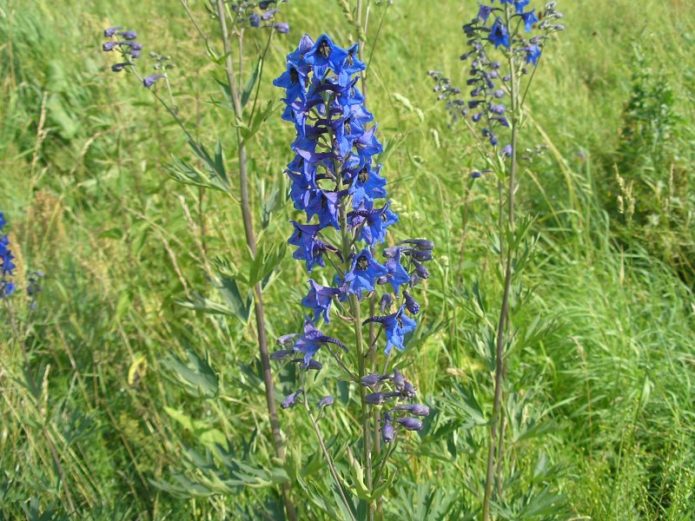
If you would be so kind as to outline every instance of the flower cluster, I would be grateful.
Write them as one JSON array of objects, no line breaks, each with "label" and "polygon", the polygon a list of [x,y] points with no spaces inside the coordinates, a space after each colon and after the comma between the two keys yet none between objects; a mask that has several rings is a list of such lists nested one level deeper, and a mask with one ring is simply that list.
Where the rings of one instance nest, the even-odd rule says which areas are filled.
[{"label": "flower cluster", "polygon": [[[11,295],[15,289],[15,285],[10,279],[14,273],[15,268],[14,257],[9,246],[9,239],[7,235],[0,235],[0,298],[5,298]],[[6,225],[4,214],[0,211],[0,233]]]},{"label": "flower cluster", "polygon": [[[537,15],[534,9],[526,9],[531,0],[501,0],[498,7],[492,3],[480,5],[477,15],[463,27],[469,50],[460,57],[464,61],[471,61],[467,84],[470,89],[467,99],[463,97],[461,89],[452,85],[450,80],[437,71],[429,71],[436,84],[434,89],[440,100],[445,100],[448,109],[456,119],[469,117],[473,123],[482,125],[481,135],[496,149],[500,143],[499,132],[510,127],[505,101],[509,94],[509,83],[513,73],[523,75],[529,73],[529,67],[537,67],[544,43],[551,34],[565,28],[556,22],[563,16],[556,9],[556,2],[549,2]],[[501,150],[502,155],[509,155],[510,149],[504,146]],[[505,60],[501,62],[494,55],[500,51]]]},{"label": "flower cluster", "polygon": [[[387,230],[399,220],[387,198],[386,181],[374,157],[384,149],[376,137],[374,117],[366,108],[363,95],[357,87],[358,74],[366,68],[359,56],[357,44],[345,49],[334,44],[328,36],[322,35],[315,42],[305,34],[296,50],[287,56],[287,70],[273,83],[285,90],[283,119],[294,124],[297,136],[292,145],[295,156],[286,169],[291,183],[290,193],[295,209],[306,214],[306,222],[292,221],[294,231],[288,243],[295,247],[294,258],[305,262],[309,273],[318,267],[332,269],[331,285],[322,285],[315,279],[309,279],[309,291],[301,303],[312,312],[305,322],[304,333],[296,337],[282,337],[283,349],[273,356],[278,359],[296,355],[306,369],[321,368],[313,358],[324,347],[336,358],[338,353],[334,348],[347,349],[340,341],[323,334],[315,327],[321,322],[330,323],[332,307],[342,307],[347,300],[358,303],[368,297],[379,303],[383,315],[370,317],[364,323],[377,323],[385,333],[387,355],[394,348],[404,350],[406,336],[416,328],[412,315],[418,314],[419,306],[407,289],[430,276],[423,263],[432,259],[433,243],[423,239],[406,240],[383,250],[384,261],[380,262],[375,249],[386,240]],[[287,401],[289,407],[295,398]]]},{"label": "flower cluster", "polygon": [[427,417],[430,412],[429,407],[423,404],[415,403],[407,403],[395,404],[396,399],[408,400],[416,398],[416,391],[414,387],[397,369],[388,375],[370,374],[363,377],[360,383],[372,391],[364,397],[366,402],[374,406],[383,406],[381,426],[382,441],[388,443],[394,440],[396,427],[411,431],[419,431],[423,428],[422,417]]},{"label": "flower cluster", "polygon": [[255,1],[241,0],[243,1],[232,2],[230,6],[236,18],[236,23],[241,26],[247,25],[253,28],[260,28],[265,27],[274,29],[278,32],[284,34],[288,33],[290,28],[286,22],[275,22],[274,19],[278,11],[276,4],[284,2],[286,0],[267,0]]},{"label": "flower cluster", "polygon": [[102,44],[102,51],[107,52],[118,51],[122,57],[123,61],[113,64],[111,68],[113,72],[120,72],[126,68],[132,66],[134,60],[140,57],[142,50],[142,45],[136,41],[137,33],[132,30],[125,30],[120,26],[115,26],[105,29],[103,34],[108,40]]}]

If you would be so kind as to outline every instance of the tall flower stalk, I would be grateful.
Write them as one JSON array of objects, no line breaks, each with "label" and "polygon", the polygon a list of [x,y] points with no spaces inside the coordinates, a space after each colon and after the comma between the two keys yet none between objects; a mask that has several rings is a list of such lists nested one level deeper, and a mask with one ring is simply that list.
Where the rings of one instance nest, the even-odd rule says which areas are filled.
[{"label": "tall flower stalk", "polygon": [[[274,32],[285,34],[289,31],[288,23],[273,21],[277,12],[276,1],[236,1],[214,0],[210,4],[217,19],[224,53],[223,60],[230,104],[235,117],[237,156],[238,160],[239,204],[245,235],[245,241],[255,262],[258,248],[249,189],[247,146],[248,136],[243,134],[242,125],[249,127],[256,113],[257,94],[253,101],[250,116],[245,108],[244,95],[250,96],[252,92],[242,93],[240,79],[243,73],[242,69],[243,59],[236,67],[234,60],[235,53],[241,55],[245,28],[254,29],[267,29],[269,36],[263,55],[259,58],[260,70],[254,73],[255,81],[259,81],[262,74],[262,64]],[[195,153],[206,163],[211,173],[210,178],[191,177],[192,170],[183,163],[183,175],[177,175],[177,179],[185,183],[220,190],[229,195],[233,201],[237,201],[225,172],[221,150],[213,160],[203,146],[197,143],[180,118],[172,97],[167,74],[167,58],[152,54],[157,57],[156,72],[140,79],[145,88],[152,89],[159,80],[165,80],[171,101],[167,102],[153,90],[153,94],[182,129]],[[285,450],[276,403],[273,377],[270,362],[262,282],[257,280],[252,286],[254,314],[266,402],[275,456],[282,462],[285,458]],[[104,30],[104,37],[108,39],[101,48],[106,52],[117,51],[123,59],[111,67],[113,72],[128,70],[137,74],[135,60],[140,57],[142,47],[136,40],[137,34],[130,30],[124,31],[122,27],[112,27]],[[283,482],[281,489],[287,519],[293,521],[297,519],[296,509],[291,500],[289,484]],[[195,23],[186,1],[182,0],[182,5],[205,41],[209,43],[199,26]],[[211,270],[206,260],[206,270]]]},{"label": "tall flower stalk", "polygon": [[518,159],[519,133],[524,121],[524,103],[547,41],[551,34],[563,30],[563,26],[557,22],[563,15],[556,10],[556,2],[548,2],[540,13],[529,7],[530,0],[501,0],[497,6],[493,0],[488,4],[480,4],[477,15],[463,27],[469,48],[460,58],[470,64],[467,84],[471,89],[467,97],[438,71],[429,72],[436,83],[435,89],[455,119],[463,119],[478,140],[479,150],[484,167],[470,174],[474,179],[486,174],[494,174],[498,179],[500,212],[499,221],[501,262],[504,274],[502,296],[495,337],[494,390],[492,413],[489,424],[489,439],[486,466],[482,516],[485,521],[491,519],[491,504],[496,488],[497,498],[501,500],[503,493],[504,440],[505,422],[503,403],[506,372],[506,349],[511,341],[510,324],[511,320],[510,299],[514,277],[518,275],[514,270],[515,256],[519,240],[516,223],[516,195],[518,188]]},{"label": "tall flower stalk", "polygon": [[[13,274],[16,267],[14,263],[14,256],[10,248],[9,237],[6,235],[0,235],[0,300],[9,297],[15,290],[15,285],[12,279]],[[3,213],[0,211],[0,234],[6,225],[6,220]]]},{"label": "tall flower stalk", "polygon": [[[309,280],[309,291],[301,303],[312,312],[305,321],[303,334],[282,337],[283,348],[272,355],[276,360],[291,359],[305,369],[304,386],[290,394],[282,404],[286,408],[295,405],[303,393],[306,405],[310,379],[307,372],[322,369],[321,356],[333,359],[342,370],[346,379],[357,386],[360,401],[361,465],[368,494],[368,519],[374,519],[376,511],[373,491],[378,485],[373,467],[373,449],[380,442],[393,443],[397,430],[421,430],[422,424],[418,417],[430,414],[426,405],[409,403],[416,397],[415,387],[399,372],[390,368],[393,362],[392,349],[404,350],[406,336],[415,330],[419,306],[408,290],[430,275],[423,263],[432,258],[432,242],[422,239],[406,239],[377,252],[398,219],[391,206],[376,157],[383,150],[375,134],[374,117],[367,109],[357,83],[366,66],[360,59],[358,44],[346,49],[336,46],[326,34],[314,41],[305,34],[296,50],[288,55],[286,70],[274,83],[285,90],[283,119],[294,124],[297,136],[291,147],[295,155],[286,170],[291,182],[290,196],[296,210],[305,213],[306,222],[292,221],[294,231],[288,243],[295,247],[294,258],[303,261],[313,278]],[[319,325],[325,330],[337,315],[352,331],[352,340],[344,342],[319,330]],[[377,340],[382,331],[385,337],[383,365],[377,358]],[[381,314],[376,314],[369,302],[378,302]],[[330,397],[323,397],[319,403],[326,405]],[[373,335],[365,334],[365,328],[375,331]]]}]

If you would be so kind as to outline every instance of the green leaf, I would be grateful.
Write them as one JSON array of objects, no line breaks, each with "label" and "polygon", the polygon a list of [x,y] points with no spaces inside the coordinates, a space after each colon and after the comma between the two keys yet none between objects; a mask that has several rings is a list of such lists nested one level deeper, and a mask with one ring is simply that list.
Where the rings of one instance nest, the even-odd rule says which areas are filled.
[{"label": "green leaf", "polygon": [[241,126],[241,134],[244,140],[247,141],[258,131],[263,123],[270,117],[271,113],[275,111],[275,104],[273,100],[268,100],[263,110],[257,110],[253,116],[253,120],[247,125]]},{"label": "green leaf", "polygon": [[253,91],[255,85],[259,77],[262,68],[263,60],[260,56],[253,71],[242,92],[241,99],[241,104],[242,108],[245,107]]},{"label": "green leaf", "polygon": [[252,305],[252,296],[247,296],[245,300],[241,294],[236,280],[231,276],[220,274],[219,279],[218,291],[229,308],[237,317],[245,323],[249,321]]},{"label": "green leaf", "polygon": [[263,281],[265,287],[271,275],[280,263],[285,255],[286,251],[286,242],[274,245],[270,250],[266,252],[264,245],[260,245],[250,268],[249,283],[252,286],[259,282]]},{"label": "green leaf", "polygon": [[191,349],[186,349],[188,360],[185,362],[173,356],[169,357],[163,361],[163,365],[173,373],[177,381],[193,396],[210,398],[216,396],[218,392],[218,377],[210,365],[207,357],[204,359],[200,357]]}]

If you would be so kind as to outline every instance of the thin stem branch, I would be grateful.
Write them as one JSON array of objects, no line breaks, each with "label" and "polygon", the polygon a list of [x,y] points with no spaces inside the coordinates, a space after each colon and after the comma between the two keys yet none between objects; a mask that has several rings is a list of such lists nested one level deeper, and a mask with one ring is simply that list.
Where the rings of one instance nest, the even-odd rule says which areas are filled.
[{"label": "thin stem branch", "polygon": [[[285,451],[274,393],[274,387],[266,334],[265,314],[261,282],[257,282],[253,288],[254,296],[254,306],[256,326],[264,383],[266,400],[275,452],[280,461],[285,459]],[[236,136],[238,147],[239,179],[242,217],[247,245],[252,255],[256,257],[257,245],[253,225],[249,194],[246,145],[237,124]],[[218,20],[223,42],[225,57],[225,70],[232,100],[233,109],[238,122],[243,118],[243,109],[235,77],[231,43],[227,26],[224,0],[217,0],[216,4]],[[293,504],[289,496],[289,484],[283,484],[281,489],[287,517],[291,521],[296,521],[297,515]]]},{"label": "thin stem branch", "polygon": [[352,511],[352,506],[346,496],[342,486],[341,481],[332,458],[331,458],[324,441],[319,427],[314,417],[310,411],[306,392],[303,393],[305,409],[312,425],[321,449],[323,453],[336,486],[348,512],[349,512],[352,520],[356,521]]},{"label": "thin stem branch", "polygon": [[[490,442],[488,450],[485,488],[483,504],[483,521],[490,521],[490,505],[496,473],[502,471],[502,443],[504,423],[501,419],[503,391],[505,372],[505,333],[508,326],[510,315],[510,300],[512,276],[513,276],[512,261],[514,247],[515,213],[515,200],[517,169],[517,159],[519,116],[520,107],[519,102],[518,81],[512,52],[508,52],[508,57],[511,79],[510,86],[512,107],[511,166],[508,179],[507,212],[508,237],[506,241],[505,262],[505,272],[503,296],[496,336],[496,360],[494,398],[492,416],[490,422]],[[506,23],[509,29],[511,17],[510,8],[507,4],[505,11]],[[498,495],[502,494],[502,486],[497,475],[498,481]],[[496,448],[498,463],[496,467],[495,463],[495,456]],[[500,441],[498,447],[496,442],[499,435]]]}]

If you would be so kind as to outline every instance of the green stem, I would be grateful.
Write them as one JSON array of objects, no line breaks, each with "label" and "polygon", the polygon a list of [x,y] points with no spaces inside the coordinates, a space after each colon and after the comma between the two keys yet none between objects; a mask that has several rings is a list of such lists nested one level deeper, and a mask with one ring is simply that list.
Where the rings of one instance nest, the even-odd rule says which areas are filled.
[{"label": "green stem", "polygon": [[[365,472],[366,486],[371,494],[372,491],[371,431],[370,433],[369,410],[368,405],[365,401],[365,388],[359,382],[366,373],[366,355],[365,344],[363,336],[360,303],[356,295],[352,294],[349,297],[350,312],[353,323],[355,336],[355,352],[358,363],[358,385],[361,407],[361,417],[363,444],[363,451],[362,464]],[[348,226],[345,207],[340,206],[340,218],[342,234],[342,252],[347,271],[349,266],[352,240]],[[371,500],[368,500],[368,521],[374,520],[374,506]]]},{"label": "green stem", "polygon": [[306,390],[303,394],[305,409],[312,425],[314,431],[329,468],[329,470],[341,497],[345,505],[347,510],[350,514],[350,519],[356,521],[356,520],[352,512],[352,505],[348,500],[343,489],[340,478],[337,471],[333,460],[328,451],[319,427],[314,417],[310,411]]},{"label": "green stem", "polygon": [[[263,297],[261,283],[259,282],[253,287],[254,297],[254,306],[256,326],[265,391],[266,402],[270,420],[273,443],[276,455],[282,461],[285,457],[285,452],[274,394],[274,388],[267,340]],[[247,245],[253,256],[256,257],[257,245],[253,225],[249,194],[246,145],[238,125],[236,135],[238,147],[239,179],[242,217]],[[232,99],[233,109],[238,122],[243,119],[243,109],[235,77],[231,44],[226,19],[224,0],[216,0],[218,21],[222,35],[225,57],[225,69]],[[296,521],[297,517],[296,511],[289,495],[289,485],[285,483],[280,487],[287,517],[291,521]]]},{"label": "green stem", "polygon": [[[512,107],[511,166],[508,180],[507,211],[508,238],[506,242],[505,261],[505,272],[503,296],[496,336],[496,359],[494,397],[492,416],[490,422],[490,441],[488,449],[485,489],[483,503],[483,521],[490,521],[490,504],[492,496],[494,481],[498,481],[498,495],[502,494],[503,489],[500,476],[495,476],[502,471],[503,445],[502,441],[504,424],[501,418],[504,380],[505,376],[505,336],[510,317],[510,303],[511,285],[513,273],[512,266],[512,260],[514,245],[513,235],[515,227],[515,194],[517,187],[517,149],[519,118],[518,80],[514,64],[513,53],[509,52],[508,57],[511,79],[510,86]],[[506,5],[506,22],[509,29],[511,17],[510,7]],[[495,453],[497,449],[498,464],[495,466]],[[496,442],[499,435],[500,441]],[[499,235],[503,235],[502,229]]]}]

